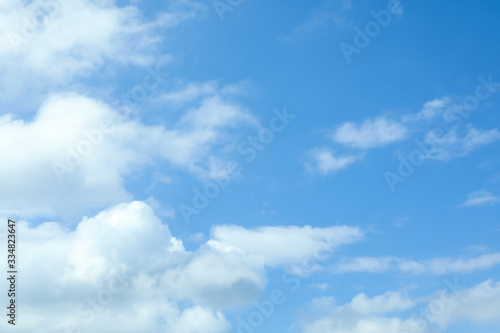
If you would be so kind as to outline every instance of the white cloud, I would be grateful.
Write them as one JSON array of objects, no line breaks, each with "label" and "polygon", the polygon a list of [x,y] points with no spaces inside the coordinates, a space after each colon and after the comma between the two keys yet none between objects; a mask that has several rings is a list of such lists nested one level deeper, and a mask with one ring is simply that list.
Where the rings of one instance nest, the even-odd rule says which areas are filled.
[{"label": "white cloud", "polygon": [[413,333],[426,333],[419,328],[414,326],[412,322],[408,320],[401,320],[397,318],[373,317],[366,317],[368,318],[356,319],[343,319],[333,320],[329,318],[325,318],[319,319],[314,322],[307,325],[302,332],[305,333],[315,333],[319,332],[330,333],[364,333],[368,332],[373,333],[398,333],[402,332]]},{"label": "white cloud", "polygon": [[[243,297],[239,301],[244,302],[255,296],[244,289],[254,274],[260,276],[259,286],[263,285],[264,281],[259,269],[254,271],[245,265],[245,258],[227,260],[223,257],[212,257],[203,251],[193,252],[185,251],[180,240],[172,237],[168,227],[155,216],[149,206],[139,201],[115,206],[91,218],[84,217],[74,230],[67,230],[57,223],[49,222],[33,227],[23,221],[17,221],[18,236],[23,239],[23,244],[18,249],[23,292],[19,295],[18,302],[23,305],[22,319],[16,325],[19,332],[64,332],[68,324],[75,323],[86,331],[100,332],[104,326],[108,332],[135,332],[145,330],[152,332],[168,331],[172,332],[199,333],[228,332],[230,325],[221,312],[211,307],[200,304],[196,299],[203,298],[200,287],[207,276],[207,271],[188,269],[193,262],[206,259],[206,267],[219,267],[212,274],[217,275],[218,284],[213,284],[216,291],[218,285],[235,292],[227,297]],[[170,273],[184,270],[190,277],[190,286],[175,279],[167,279]],[[100,293],[104,291],[118,291],[107,305],[109,298]],[[6,237],[4,227],[0,232],[2,238]],[[1,327],[6,328],[6,321],[2,321]],[[225,298],[218,294],[213,299]],[[117,280],[114,276],[123,276]],[[188,302],[179,302],[185,298]]]},{"label": "white cloud", "polygon": [[224,309],[241,306],[256,298],[267,284],[264,274],[264,259],[251,255],[249,255],[242,251],[221,251],[209,245],[201,248],[198,255],[193,257],[189,262],[185,263],[174,269],[169,270],[164,273],[161,280],[162,288],[171,295],[171,297],[178,300],[189,299],[199,304],[220,309]]},{"label": "white cloud", "polygon": [[327,148],[314,148],[309,153],[309,159],[308,166],[311,171],[318,171],[325,175],[339,171],[346,168],[352,164],[360,158],[352,155],[340,156],[335,156],[334,153]]},{"label": "white cloud", "polygon": [[444,327],[462,322],[469,321],[476,323],[493,323],[500,324],[500,313],[498,310],[500,307],[500,283],[489,280],[471,288],[460,291],[455,301],[446,306],[430,320]]},{"label": "white cloud", "polygon": [[338,128],[333,135],[333,139],[335,142],[356,148],[364,149],[378,147],[394,142],[406,139],[408,131],[404,125],[394,120],[388,119],[386,116],[373,119],[366,120],[361,124],[357,124],[349,122],[345,123]]},{"label": "white cloud", "polygon": [[130,64],[144,66],[158,61],[155,49],[162,39],[160,29],[174,26],[198,13],[204,9],[202,5],[186,1],[177,1],[168,11],[161,13],[152,21],[148,21],[136,5],[119,6],[113,0],[72,1],[60,0],[49,1],[37,0],[28,2],[2,2],[0,13],[0,68],[3,74],[0,80],[0,87],[4,97],[14,98],[29,88],[44,89],[48,87],[60,87],[67,84],[77,77],[85,77],[99,69],[108,62],[124,65]]},{"label": "white cloud", "polygon": [[363,238],[363,233],[359,228],[343,226],[334,226],[327,228],[313,228],[309,226],[301,227],[263,227],[252,230],[237,226],[218,226],[212,229],[212,240],[207,243],[212,247],[219,249],[239,249],[247,253],[263,258],[268,266],[272,267],[282,265],[288,266],[301,263],[308,258],[313,257],[318,253],[325,252],[330,252],[334,249],[342,245],[350,244]]},{"label": "white cloud", "polygon": [[193,333],[198,332],[213,333],[217,333],[229,331],[230,325],[224,319],[223,315],[219,312],[214,316],[214,314],[208,310],[201,307],[194,307],[184,311],[175,326],[172,332],[181,333]]},{"label": "white cloud", "polygon": [[486,190],[482,190],[475,192],[468,195],[467,199],[464,203],[459,206],[462,207],[467,207],[478,206],[495,205],[499,203],[500,203],[500,198],[496,196],[490,192]]},{"label": "white cloud", "polygon": [[[226,131],[239,124],[256,123],[253,117],[239,106],[225,101],[218,97],[207,97],[168,128],[161,126],[147,126],[135,120],[127,119],[100,102],[84,96],[67,94],[54,96],[45,101],[32,121],[18,120],[11,114],[0,117],[0,159],[9,162],[0,164],[0,200],[4,203],[3,214],[44,215],[76,215],[91,209],[97,209],[131,198],[124,186],[125,177],[132,172],[157,163],[166,162],[171,166],[184,169],[200,177],[205,177],[218,172],[219,163],[234,144],[234,137]],[[108,119],[113,125],[109,133],[99,132],[102,119]],[[217,151],[221,157],[214,157]],[[95,135],[89,140],[88,135]]]},{"label": "white cloud", "polygon": [[422,109],[419,113],[415,114],[408,115],[402,118],[405,123],[406,122],[422,120],[431,120],[439,115],[443,114],[446,109],[451,106],[453,100],[446,96],[440,99],[436,99],[425,103]]},{"label": "white cloud", "polygon": [[391,270],[396,270],[412,274],[438,274],[461,273],[467,273],[479,270],[486,270],[500,264],[500,253],[493,253],[491,254],[484,254],[478,257],[462,259],[446,258],[437,258],[428,260],[416,261],[392,257],[358,257],[350,259],[345,259],[340,262],[336,268],[336,272],[340,273],[353,272],[364,272],[379,273]]},{"label": "white cloud", "polygon": [[417,116],[420,118],[427,119],[431,119],[440,114],[445,110],[445,108],[449,106],[452,101],[449,97],[445,97],[441,99],[436,99],[432,101],[425,103],[423,108]]},{"label": "white cloud", "polygon": [[[315,333],[319,332],[330,333],[398,333],[402,332],[415,333],[425,333],[446,330],[449,326],[467,322],[474,324],[500,324],[500,283],[489,280],[468,289],[441,290],[428,297],[422,298],[418,301],[410,299],[405,293],[391,291],[379,296],[370,298],[363,294],[355,296],[351,302],[344,305],[336,305],[334,299],[326,297],[313,300],[310,307],[310,313],[298,320],[303,333]],[[412,314],[408,315],[407,310],[415,309]],[[424,303],[421,307],[417,308],[418,303]]]},{"label": "white cloud", "polygon": [[169,102],[173,104],[183,104],[187,102],[190,102],[202,96],[213,94],[219,89],[216,81],[210,81],[205,83],[190,83],[186,85],[186,86],[179,90],[164,94],[157,98],[163,101]]},{"label": "white cloud", "polygon": [[490,254],[485,254],[475,258],[462,259],[440,258],[420,262],[408,261],[404,261],[398,264],[401,270],[415,274],[437,274],[460,273],[467,273],[479,270],[485,270],[491,268],[496,265],[500,264],[500,253],[494,253]]},{"label": "white cloud", "polygon": [[[295,262],[315,253],[315,247],[321,245],[328,249],[350,243],[361,236],[358,228],[344,227],[318,228],[285,226],[281,227],[266,227],[250,230],[235,226],[214,227],[211,240],[195,251],[186,251],[181,240],[172,236],[167,225],[155,216],[151,208],[141,201],[117,205],[91,217],[84,217],[75,228],[70,230],[55,222],[49,222],[34,226],[25,221],[17,221],[17,233],[22,241],[18,254],[21,259],[19,269],[22,274],[22,289],[18,301],[23,304],[22,317],[17,328],[21,333],[58,332],[72,322],[89,331],[101,332],[104,326],[108,332],[135,332],[216,333],[229,331],[230,325],[221,311],[249,304],[257,298],[267,284],[265,273],[266,267]],[[108,304],[102,301],[101,291],[120,289]],[[6,238],[6,228],[1,228],[0,237]],[[94,308],[89,302],[101,299]]]},{"label": "white cloud", "polygon": [[162,94],[156,98],[157,101],[162,103],[166,102],[174,106],[179,107],[209,96],[217,95],[225,97],[243,94],[251,87],[250,82],[244,81],[234,84],[230,84],[221,86],[218,81],[209,81],[203,83],[193,82],[181,85],[180,88],[167,93]]},{"label": "white cloud", "polygon": [[497,129],[485,130],[481,130],[469,125],[465,128],[466,134],[461,136],[456,130],[451,130],[443,135],[439,135],[434,131],[428,132],[425,138],[426,143],[433,148],[430,149],[431,153],[426,157],[441,160],[448,160],[468,155],[475,149],[482,146],[493,143],[500,140],[500,133]]},{"label": "white cloud", "polygon": [[[497,129],[487,130],[480,130],[468,125],[461,129],[459,134],[457,129],[450,130],[446,133],[438,133],[439,130],[429,132],[423,121],[428,122],[443,114],[448,109],[452,107],[453,100],[447,96],[427,102],[418,113],[406,115],[399,120],[392,119],[387,115],[383,115],[370,119],[366,119],[360,123],[346,122],[338,126],[329,137],[335,143],[355,149],[368,149],[382,147],[391,143],[407,140],[413,130],[418,131],[426,130],[425,143],[429,147],[425,157],[430,159],[447,160],[467,155],[477,148],[500,140],[500,133]],[[346,168],[361,157],[352,153],[341,156],[335,156],[333,150],[327,147],[314,148],[309,151],[309,160],[304,166],[311,171],[315,171],[325,175]]]},{"label": "white cloud", "polygon": [[[315,333],[319,332],[330,333],[396,333],[405,332],[412,333],[423,332],[409,320],[405,320],[394,317],[392,318],[379,316],[384,313],[402,311],[412,308],[416,303],[403,294],[398,292],[388,292],[386,294],[369,298],[364,294],[360,294],[353,298],[351,302],[341,306],[336,305],[334,298],[322,298],[313,300],[311,307],[313,312],[313,316],[302,320],[303,333]],[[325,313],[325,316],[314,317],[314,313]]]},{"label": "white cloud", "polygon": [[394,262],[394,258],[388,257],[358,257],[350,259],[343,259],[338,265],[335,271],[339,273],[356,272],[369,272],[374,273],[383,272],[388,270],[393,267]]},{"label": "white cloud", "polygon": [[414,306],[414,302],[409,299],[405,296],[400,293],[394,292],[388,292],[386,294],[369,298],[364,294],[360,294],[353,298],[353,299],[349,305],[345,306],[345,309],[350,311],[366,315],[370,314],[383,313],[395,311],[400,310],[405,310],[410,308]]}]

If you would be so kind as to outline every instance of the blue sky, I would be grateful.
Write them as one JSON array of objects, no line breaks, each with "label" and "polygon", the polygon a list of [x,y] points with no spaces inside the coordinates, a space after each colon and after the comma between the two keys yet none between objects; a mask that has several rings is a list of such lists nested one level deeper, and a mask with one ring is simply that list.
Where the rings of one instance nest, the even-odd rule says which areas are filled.
[{"label": "blue sky", "polygon": [[[21,280],[17,329],[21,332],[141,332],[210,333],[227,332],[426,333],[497,332],[500,326],[499,238],[500,232],[500,131],[499,4],[493,1],[371,1],[339,0],[290,2],[238,1],[34,1],[20,3],[10,0],[0,3],[0,67],[3,74],[0,80],[0,215],[18,220]],[[1,328],[12,330],[4,321]]]}]

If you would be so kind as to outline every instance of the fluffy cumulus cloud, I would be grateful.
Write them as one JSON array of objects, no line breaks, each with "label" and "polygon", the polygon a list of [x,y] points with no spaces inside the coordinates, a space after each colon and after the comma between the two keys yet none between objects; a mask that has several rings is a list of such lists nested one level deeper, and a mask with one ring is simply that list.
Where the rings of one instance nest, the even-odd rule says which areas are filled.
[{"label": "fluffy cumulus cloud", "polygon": [[373,148],[381,147],[394,142],[401,141],[407,138],[409,131],[402,122],[397,121],[385,116],[372,119],[367,119],[359,124],[347,122],[339,126],[329,135],[329,139],[338,145],[350,148],[353,152],[348,154],[338,155],[329,147],[317,147],[310,149],[305,166],[310,171],[319,173],[323,175],[332,174],[347,168],[362,158],[358,150],[367,150]]},{"label": "fluffy cumulus cloud", "polygon": [[354,155],[348,155],[336,156],[330,149],[326,148],[314,148],[309,153],[309,161],[307,165],[310,171],[315,171],[319,172],[324,175],[331,174],[348,167],[359,159],[359,157]]},{"label": "fluffy cumulus cloud", "polygon": [[362,149],[378,147],[394,142],[406,139],[408,131],[404,125],[394,120],[384,117],[380,117],[374,119],[364,120],[361,124],[357,124],[349,122],[343,124],[337,128],[333,135],[333,140],[338,143],[353,147]]},{"label": "fluffy cumulus cloud", "polygon": [[331,333],[363,333],[367,332],[378,333],[397,333],[404,332],[415,333],[420,332],[419,328],[412,324],[410,320],[401,319],[396,317],[385,317],[384,314],[392,312],[403,311],[412,308],[416,303],[403,294],[398,292],[388,292],[386,294],[370,298],[364,294],[360,294],[354,297],[351,302],[340,306],[336,304],[334,298],[325,298],[315,299],[311,305],[311,310],[317,314],[325,314],[315,317],[313,316],[302,323],[304,333],[314,333],[318,332]]},{"label": "fluffy cumulus cloud", "polygon": [[308,258],[316,256],[321,252],[330,251],[342,245],[353,243],[362,239],[364,233],[357,227],[335,226],[327,228],[297,227],[264,227],[253,230],[249,230],[239,226],[219,226],[212,229],[213,240],[209,243],[213,248],[224,249],[230,249],[237,248],[242,249],[245,253],[249,253],[261,257],[270,266],[287,266],[301,263]]},{"label": "fluffy cumulus cloud", "polygon": [[395,142],[407,142],[414,133],[422,133],[426,149],[424,158],[446,161],[466,156],[481,147],[498,142],[500,138],[500,133],[498,129],[479,129],[470,124],[465,124],[461,126],[453,126],[449,123],[445,127],[435,125],[440,118],[448,122],[460,120],[458,124],[462,124],[463,119],[458,116],[464,110],[464,106],[456,102],[451,98],[446,96],[425,103],[419,112],[407,114],[397,119],[388,115],[383,115],[365,119],[359,123],[351,122],[346,122],[337,126],[334,130],[329,132],[328,137],[331,144],[347,149],[351,152],[341,156],[336,156],[331,147],[316,147],[309,150],[306,166],[309,170],[322,174],[332,174],[342,169],[347,168],[360,159],[359,150],[366,151],[376,148],[383,147]]},{"label": "fluffy cumulus cloud", "polygon": [[[19,297],[19,304],[23,304],[23,320],[19,322],[19,332],[71,332],[71,326],[97,332],[134,332],[214,333],[227,331],[231,328],[222,311],[247,304],[256,299],[266,285],[265,268],[280,262],[296,262],[314,253],[314,249],[319,246],[330,248],[349,243],[360,236],[357,228],[341,227],[318,229],[307,227],[269,227],[252,230],[231,226],[214,227],[212,239],[195,251],[186,251],[182,241],[172,236],[167,225],[163,224],[146,203],[132,202],[117,205],[92,217],[84,217],[73,231],[53,221],[34,226],[25,221],[18,221],[18,232],[24,241],[18,252],[22,260],[19,270],[23,272],[22,292]],[[290,253],[294,240],[305,244]],[[245,240],[239,247],[233,240],[241,241],[243,236]],[[253,244],[264,244],[260,250]],[[4,229],[0,235],[6,237]]]},{"label": "fluffy cumulus cloud", "polygon": [[438,324],[443,328],[450,325],[467,321],[472,321],[476,323],[480,323],[489,324],[493,323],[500,324],[500,314],[498,310],[500,307],[500,283],[489,280],[471,288],[462,290],[456,294],[456,300],[437,313],[435,317],[432,321]]},{"label": "fluffy cumulus cloud", "polygon": [[498,282],[489,280],[467,289],[452,286],[453,290],[441,290],[423,299],[411,299],[406,293],[392,291],[371,298],[364,294],[360,294],[354,297],[351,302],[343,305],[337,305],[334,298],[325,297],[313,300],[310,306],[310,313],[300,319],[299,325],[303,333],[314,333],[318,332],[331,333],[363,333],[367,332],[376,333],[398,333],[402,332],[417,333],[427,333],[441,331],[451,326],[470,321],[480,324],[491,324],[500,322],[500,315],[498,311],[500,286]]},{"label": "fluffy cumulus cloud", "polygon": [[[192,253],[185,251],[181,241],[171,236],[168,227],[157,218],[146,204],[139,202],[115,206],[90,218],[84,217],[75,230],[67,230],[57,223],[50,222],[34,227],[23,221],[18,222],[18,233],[23,237],[23,246],[19,248],[19,256],[23,258],[19,268],[23,273],[23,292],[19,297],[19,304],[23,304],[23,320],[18,323],[18,329],[22,332],[73,332],[74,327],[95,332],[111,331],[132,332],[144,330],[155,332],[169,331],[176,332],[226,332],[230,326],[222,314],[217,310],[191,302],[180,304],[175,300],[180,297],[190,299],[190,288],[196,288],[196,284],[186,287],[169,280],[167,286],[162,278],[169,270],[181,270],[190,262],[205,255],[201,253]],[[225,275],[230,275],[235,267],[229,262],[221,262]],[[236,279],[226,278],[227,286],[238,283],[240,278],[232,276]],[[181,295],[172,295],[172,289],[182,289]],[[206,272],[199,270],[192,272],[201,278]],[[199,315],[200,321],[196,322],[189,319]]]},{"label": "fluffy cumulus cloud", "polygon": [[[256,123],[252,116],[236,104],[225,101],[217,96],[208,97],[187,112],[172,124],[148,126],[137,120],[125,117],[105,104],[91,98],[75,94],[54,95],[45,101],[33,119],[28,121],[21,120],[11,113],[0,117],[0,156],[3,161],[9,161],[0,165],[0,199],[4,204],[3,214],[39,215],[74,214],[116,203],[131,198],[124,186],[126,176],[147,166],[164,161],[169,166],[182,168],[202,178],[218,172],[219,161],[235,139],[226,131],[239,124]],[[220,149],[219,158],[213,157],[215,148]]]}]

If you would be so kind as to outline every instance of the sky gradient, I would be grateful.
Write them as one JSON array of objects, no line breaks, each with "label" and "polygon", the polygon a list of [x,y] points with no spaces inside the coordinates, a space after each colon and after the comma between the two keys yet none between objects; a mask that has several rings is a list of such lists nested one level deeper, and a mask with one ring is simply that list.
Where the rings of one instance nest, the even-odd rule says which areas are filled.
[{"label": "sky gradient", "polygon": [[[20,1],[0,1],[0,156],[0,245],[7,239],[6,219],[15,219],[18,227],[19,287],[17,327],[1,320],[1,332],[87,332],[260,333],[283,332],[312,333],[494,333],[500,330],[500,148],[500,19],[500,3],[495,1],[347,0],[308,1],[190,0],[144,1],[83,0]],[[0,284],[3,304],[8,302],[6,280]]]}]

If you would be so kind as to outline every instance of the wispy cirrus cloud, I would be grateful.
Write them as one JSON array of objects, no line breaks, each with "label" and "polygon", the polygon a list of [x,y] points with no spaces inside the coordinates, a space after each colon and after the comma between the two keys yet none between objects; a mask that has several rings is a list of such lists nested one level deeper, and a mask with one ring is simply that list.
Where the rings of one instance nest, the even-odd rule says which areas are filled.
[{"label": "wispy cirrus cloud", "polygon": [[475,271],[488,269],[500,264],[500,253],[485,254],[477,257],[467,258],[436,258],[428,260],[415,261],[411,260],[394,257],[358,257],[350,259],[345,259],[340,262],[334,270],[336,273],[360,272],[381,273],[391,271],[398,271],[411,274],[420,275],[441,275],[453,273],[469,273]]},{"label": "wispy cirrus cloud", "polygon": [[281,35],[281,40],[285,42],[292,42],[309,34],[319,29],[328,29],[332,24],[337,25],[346,25],[347,19],[346,14],[352,7],[351,0],[328,0],[321,6],[313,10],[313,12],[301,23],[289,33]]},{"label": "wispy cirrus cloud", "polygon": [[431,152],[432,153],[425,157],[445,161],[466,156],[478,148],[495,142],[500,141],[500,132],[496,129],[485,130],[476,128],[471,125],[467,125],[461,132],[466,132],[460,134],[458,129],[453,129],[442,135],[438,135],[435,130],[428,132],[425,137],[425,141],[433,146]]},{"label": "wispy cirrus cloud", "polygon": [[155,98],[156,102],[165,103],[174,107],[183,107],[206,97],[217,95],[223,97],[227,97],[243,95],[251,88],[251,83],[247,81],[244,81],[233,84],[222,85],[216,80],[201,83],[199,82],[180,83],[178,88],[161,94]]},{"label": "wispy cirrus cloud", "polygon": [[482,206],[495,205],[500,203],[500,197],[497,196],[490,192],[486,190],[480,190],[469,194],[466,201],[459,206],[462,207],[473,207]]}]

